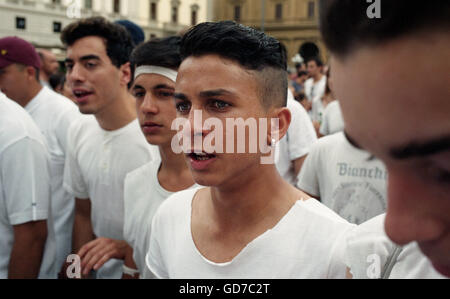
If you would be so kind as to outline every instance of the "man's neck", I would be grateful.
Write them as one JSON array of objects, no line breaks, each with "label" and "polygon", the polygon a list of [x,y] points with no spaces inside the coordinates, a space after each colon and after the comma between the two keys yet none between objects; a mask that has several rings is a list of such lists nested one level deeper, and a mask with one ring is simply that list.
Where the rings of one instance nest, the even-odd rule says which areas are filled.
[{"label": "man's neck", "polygon": [[42,89],[43,88],[41,84],[37,82],[33,83],[32,82],[28,88],[27,98],[22,101],[18,102],[19,104],[20,105],[25,108],[39,93]]},{"label": "man's neck", "polygon": [[127,125],[136,119],[135,100],[133,96],[129,94],[127,90],[122,90],[115,100],[109,105],[96,114],[94,114],[101,128],[107,131],[112,131],[117,130]]},{"label": "man's neck", "polygon": [[219,225],[223,225],[225,229],[241,228],[243,225],[256,223],[268,216],[276,218],[282,218],[285,214],[300,197],[296,198],[296,193],[294,188],[288,183],[282,179],[274,165],[264,165],[248,177],[248,179],[236,178],[233,183],[222,187],[211,187],[211,201],[213,209],[215,212],[215,217]]},{"label": "man's neck", "polygon": [[159,150],[161,158],[163,168],[168,172],[175,174],[185,170],[189,170],[185,160],[184,154],[177,154],[173,152],[171,145],[171,143],[168,144],[159,146]]},{"label": "man's neck", "polygon": [[322,79],[323,76],[324,75],[320,73],[318,74],[317,75],[313,77],[314,83],[316,83]]},{"label": "man's neck", "polygon": [[44,71],[41,71],[40,76],[40,81],[43,82],[49,82],[49,78],[51,78],[46,74],[42,72]]},{"label": "man's neck", "polygon": [[158,178],[161,186],[167,190],[173,192],[183,190],[188,188],[195,184],[195,182],[192,177],[192,175],[185,160],[184,154],[178,154],[174,153],[171,147],[171,143],[165,145],[159,146],[159,150],[161,158],[161,167],[158,173]]}]

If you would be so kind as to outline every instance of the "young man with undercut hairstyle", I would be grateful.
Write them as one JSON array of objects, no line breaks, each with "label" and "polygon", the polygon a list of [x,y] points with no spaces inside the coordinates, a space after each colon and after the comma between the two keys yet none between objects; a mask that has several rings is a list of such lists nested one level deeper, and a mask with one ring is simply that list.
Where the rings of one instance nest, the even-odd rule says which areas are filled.
[{"label": "young man with undercut hairstyle", "polygon": [[[273,163],[263,164],[265,148],[272,146],[284,136],[289,126],[291,115],[286,106],[287,93],[286,54],[277,40],[251,28],[230,21],[199,24],[184,35],[181,44],[182,63],[179,69],[174,96],[179,117],[184,118],[191,129],[182,136],[195,141],[191,145],[189,141],[185,156],[195,181],[204,187],[177,193],[163,202],[153,219],[149,251],[146,258],[147,265],[152,273],[159,278],[345,278],[345,266],[341,260],[340,239],[351,225],[328,209],[282,179]],[[250,122],[256,120],[258,132],[253,132],[246,126],[244,139],[247,150],[243,153],[217,149],[213,150],[199,147],[196,137],[203,142],[210,140],[213,134],[223,134],[223,149],[239,147],[237,135],[230,136],[236,128],[226,126],[226,119],[240,119]],[[264,146],[252,153],[249,149],[251,134],[257,134]],[[196,118],[201,113],[205,123],[214,121],[215,126],[207,126]],[[265,120],[269,120],[266,129],[261,123]],[[277,118],[278,126],[269,121]],[[217,135],[214,144],[219,143]]]},{"label": "young man with undercut hairstyle", "polygon": [[86,276],[96,269],[96,278],[121,278],[122,274],[123,257],[132,249],[124,240],[123,232],[124,210],[123,196],[124,180],[127,173],[149,162],[152,156],[151,150],[141,131],[136,117],[135,100],[128,90],[127,86],[131,79],[131,72],[129,58],[133,45],[131,38],[124,27],[110,22],[100,17],[94,17],[77,21],[67,26],[62,33],[61,39],[67,47],[66,65],[67,69],[67,80],[81,112],[88,115],[71,127],[68,139],[69,153],[67,157],[64,181],[66,189],[75,196],[75,217],[73,235],[73,252],[80,256],[82,274]]},{"label": "young man with undercut hairstyle", "polygon": [[140,125],[148,143],[158,147],[159,154],[154,160],[130,173],[126,176],[124,198],[125,206],[124,237],[133,249],[132,258],[125,258],[124,277],[133,276],[143,278],[153,278],[145,264],[145,256],[148,250],[153,216],[162,202],[175,192],[192,187],[195,183],[182,153],[175,153],[172,149],[172,142],[177,131],[172,130],[172,123],[177,116],[173,98],[178,67],[181,63],[180,48],[180,37],[170,37],[162,39],[154,39],[137,47],[133,52],[131,58],[132,65],[135,70],[131,91],[136,99],[136,108]]},{"label": "young man with undercut hairstyle", "polygon": [[[332,55],[331,68],[335,92],[341,103],[347,139],[355,146],[366,150],[384,162],[388,172],[387,213],[360,226],[349,238],[348,265],[355,278],[379,277],[408,278],[450,277],[450,96],[449,81],[450,59],[450,2],[446,0],[423,1],[411,0],[381,1],[381,18],[371,18],[370,5],[364,0],[322,0],[321,5],[321,28],[324,40]],[[383,268],[373,272],[367,271],[367,257],[377,253]],[[395,261],[390,264],[384,261]],[[359,251],[359,255],[351,254]]]}]

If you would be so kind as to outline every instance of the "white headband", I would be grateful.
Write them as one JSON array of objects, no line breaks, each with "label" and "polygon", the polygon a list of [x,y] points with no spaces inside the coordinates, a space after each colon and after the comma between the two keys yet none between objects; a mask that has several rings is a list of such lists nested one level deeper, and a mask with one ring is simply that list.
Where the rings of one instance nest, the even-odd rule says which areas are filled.
[{"label": "white headband", "polygon": [[139,76],[143,74],[158,74],[163,76],[175,82],[178,74],[177,72],[171,69],[163,67],[147,65],[143,65],[136,68],[134,78],[135,79]]}]

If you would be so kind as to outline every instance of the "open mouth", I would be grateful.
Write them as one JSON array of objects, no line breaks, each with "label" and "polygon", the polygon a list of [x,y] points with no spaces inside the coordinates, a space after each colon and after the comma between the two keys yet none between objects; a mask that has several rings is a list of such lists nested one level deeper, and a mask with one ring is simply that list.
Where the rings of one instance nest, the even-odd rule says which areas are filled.
[{"label": "open mouth", "polygon": [[80,90],[75,90],[74,89],[73,94],[77,99],[82,99],[94,93],[86,91]]},{"label": "open mouth", "polygon": [[187,155],[192,159],[196,161],[205,161],[216,158],[216,155],[212,154],[202,153],[192,153]]}]

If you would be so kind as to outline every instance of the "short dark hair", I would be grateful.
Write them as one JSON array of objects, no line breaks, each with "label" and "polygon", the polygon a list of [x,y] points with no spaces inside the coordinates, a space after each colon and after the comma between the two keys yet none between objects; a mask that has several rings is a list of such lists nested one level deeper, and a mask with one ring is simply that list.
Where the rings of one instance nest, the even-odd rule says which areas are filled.
[{"label": "short dark hair", "polygon": [[304,71],[300,71],[297,73],[297,77],[306,76],[308,75],[308,73]]},{"label": "short dark hair", "polygon": [[312,61],[314,61],[316,63],[317,67],[322,67],[323,65],[323,61],[318,57],[311,57],[306,60],[306,64],[307,64]]},{"label": "short dark hair", "polygon": [[381,2],[381,18],[376,18],[370,19],[366,13],[370,5],[366,0],[320,0],[320,25],[323,38],[326,45],[334,55],[342,58],[346,57],[362,44],[375,45],[381,44],[406,35],[426,29],[443,29],[447,31],[450,25],[450,1],[446,0],[434,0],[430,1],[412,0],[385,0]]},{"label": "short dark hair", "polygon": [[181,56],[183,60],[191,56],[199,57],[204,55],[215,54],[238,63],[247,70],[254,71],[261,83],[261,94],[262,102],[265,107],[275,106],[286,106],[288,85],[287,78],[287,56],[286,51],[282,44],[276,39],[252,28],[230,21],[222,21],[220,22],[207,22],[199,24],[190,29],[183,37],[181,43]]},{"label": "short dark hair", "polygon": [[124,27],[130,35],[132,39],[134,47],[138,46],[139,45],[145,41],[145,34],[141,27],[135,23],[131,21],[127,20],[120,20],[115,22],[115,23],[120,25]]},{"label": "short dark hair", "polygon": [[164,67],[176,70],[178,69],[181,63],[180,48],[181,37],[175,36],[164,38],[155,38],[147,42],[140,45],[132,52],[130,60],[131,64],[133,68],[144,65],[152,65],[157,66]]},{"label": "short dark hair", "polygon": [[49,84],[53,90],[56,90],[57,87],[63,85],[64,83],[65,78],[65,74],[61,73],[53,73],[49,78]]},{"label": "short dark hair", "polygon": [[102,17],[93,17],[91,18],[81,19],[65,27],[61,35],[61,40],[65,46],[69,46],[73,45],[79,39],[90,36],[96,36],[105,39],[106,43],[106,51],[113,64],[118,68],[129,61],[130,55],[133,49],[133,42],[127,30],[122,26],[108,21]]}]

